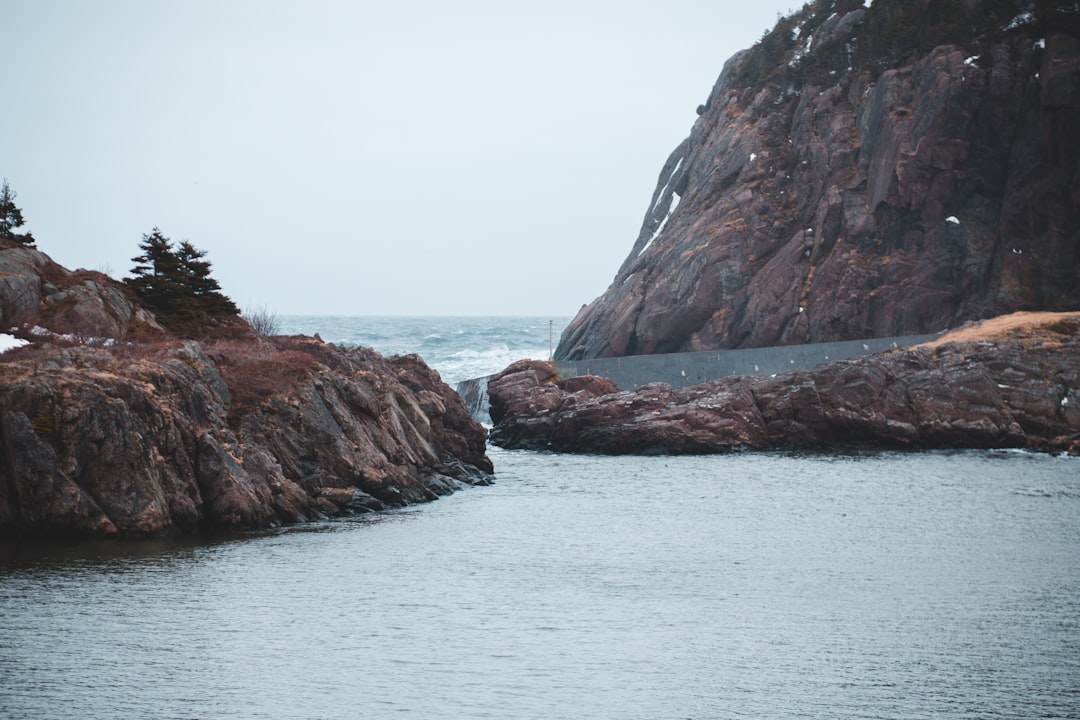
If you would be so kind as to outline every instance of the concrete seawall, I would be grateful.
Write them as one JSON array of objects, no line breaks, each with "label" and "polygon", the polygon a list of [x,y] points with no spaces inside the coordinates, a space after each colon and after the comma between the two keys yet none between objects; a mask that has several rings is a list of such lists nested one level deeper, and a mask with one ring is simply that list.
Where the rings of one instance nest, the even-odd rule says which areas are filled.
[{"label": "concrete seawall", "polygon": [[678,388],[732,375],[769,375],[794,370],[807,370],[824,363],[911,346],[934,339],[937,335],[922,335],[879,339],[720,351],[680,353],[555,362],[561,377],[569,377],[592,374],[609,378],[623,390],[631,390],[649,383],[660,381]]},{"label": "concrete seawall", "polygon": [[[935,339],[937,334],[735,350],[679,353],[570,361],[556,361],[555,366],[563,378],[585,375],[595,375],[610,378],[621,390],[631,390],[653,382],[663,382],[678,388],[732,375],[770,375],[795,370],[808,370],[825,363],[912,346]],[[487,381],[489,376],[461,381],[456,388],[473,415],[484,422],[490,422],[488,416]]]}]

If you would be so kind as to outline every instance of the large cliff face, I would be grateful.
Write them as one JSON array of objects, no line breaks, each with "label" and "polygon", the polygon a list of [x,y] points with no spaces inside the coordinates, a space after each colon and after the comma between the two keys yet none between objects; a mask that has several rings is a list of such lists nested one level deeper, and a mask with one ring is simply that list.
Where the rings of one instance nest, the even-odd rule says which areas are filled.
[{"label": "large cliff face", "polygon": [[[557,360],[805,343],[935,332],[967,321],[1018,310],[1080,308],[1080,35],[1071,19],[1080,9],[1068,7],[1041,18],[1019,12],[1010,21],[1009,2],[924,3],[880,0],[867,9],[818,0],[754,47],[730,59],[686,140],[672,154],[662,170],[638,239],[605,294],[581,310],[562,335]],[[974,35],[943,30],[929,43],[899,49],[880,39],[882,31],[905,21],[898,13],[923,12],[918,18],[950,6],[965,23],[997,28]],[[769,55],[769,42],[783,31],[782,44]]]}]

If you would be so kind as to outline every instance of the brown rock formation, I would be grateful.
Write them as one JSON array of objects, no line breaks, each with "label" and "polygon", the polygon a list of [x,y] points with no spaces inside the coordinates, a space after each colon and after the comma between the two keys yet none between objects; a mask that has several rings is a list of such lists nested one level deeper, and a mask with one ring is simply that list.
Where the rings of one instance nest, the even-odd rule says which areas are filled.
[{"label": "brown rock formation", "polygon": [[996,336],[974,331],[925,346],[823,365],[815,369],[765,377],[733,377],[678,390],[660,382],[625,393],[594,383],[575,391],[555,376],[547,363],[523,361],[492,378],[487,386],[495,422],[490,441],[504,447],[609,454],[673,453],[711,453],[743,448],[825,448],[841,446],[900,448],[1023,448],[1052,451],[1080,451],[1080,315],[1065,315],[1013,326]]},{"label": "brown rock formation", "polygon": [[485,455],[486,430],[471,420],[458,395],[416,357],[385,358],[367,349],[346,350],[305,338],[277,338],[258,342],[230,341],[205,346],[193,341],[106,349],[85,347],[20,349],[0,356],[0,534],[149,535],[214,528],[254,528],[430,500],[465,484],[487,483],[492,467]]},{"label": "brown rock formation", "polygon": [[36,343],[0,354],[0,536],[90,536],[179,534],[205,528],[256,528],[430,500],[465,484],[487,484],[493,467],[486,456],[486,431],[470,417],[460,397],[416,356],[384,358],[370,349],[344,349],[303,337],[255,338],[252,332],[229,332],[226,340],[180,341],[166,333],[111,280],[100,274],[66,271],[34,249],[0,248],[0,309],[4,325],[43,326],[50,332],[27,333]]},{"label": "brown rock formation", "polygon": [[554,357],[568,359],[779,345],[929,333],[978,319],[1020,310],[1080,308],[1080,34],[1074,14],[1038,6],[1034,15],[1022,14],[1029,4],[1001,2],[876,3],[864,10],[857,3],[817,1],[782,23],[756,47],[729,60],[690,134],[665,163],[636,243],[605,294],[581,310],[564,332]]},{"label": "brown rock formation", "polygon": [[43,252],[13,243],[0,243],[0,329],[7,330],[13,327],[41,325],[58,334],[74,333],[86,338],[124,338],[133,333],[147,332],[159,334],[165,332],[151,314],[132,299],[121,284],[101,273],[85,270],[71,271],[59,265]]}]

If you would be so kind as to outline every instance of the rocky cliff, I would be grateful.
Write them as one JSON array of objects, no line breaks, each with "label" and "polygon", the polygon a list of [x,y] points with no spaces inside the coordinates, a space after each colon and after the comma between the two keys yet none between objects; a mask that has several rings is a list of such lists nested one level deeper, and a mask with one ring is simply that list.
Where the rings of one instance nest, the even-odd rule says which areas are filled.
[{"label": "rocky cliff", "polygon": [[178,339],[163,333],[150,316],[104,275],[67,272],[34,249],[0,247],[0,303],[5,328],[14,326],[34,344],[0,354],[0,535],[49,536],[159,535],[211,528],[254,528],[377,509],[433,499],[465,484],[489,483],[492,466],[486,455],[486,430],[471,419],[459,396],[416,356],[384,358],[368,348],[345,349],[303,337],[256,338],[252,332],[213,333],[200,341]]},{"label": "rocky cliff", "polygon": [[948,336],[932,344],[823,365],[811,370],[764,376],[735,376],[677,390],[658,382],[632,392],[620,391],[608,380],[594,377],[558,378],[549,362],[520,361],[488,382],[493,422],[491,442],[504,447],[607,454],[678,453],[714,453],[739,449],[868,447],[877,448],[1023,448],[1044,451],[1080,453],[1080,314],[1030,318],[1021,314],[997,321],[998,333],[989,325]]},{"label": "rocky cliff", "polygon": [[860,2],[817,0],[781,22],[754,47],[729,59],[691,131],[663,166],[636,242],[605,293],[580,311],[562,335],[555,358],[571,359],[792,344],[937,332],[968,320],[1031,309],[1067,310],[1080,307],[1080,7],[1073,3],[972,0],[879,0],[865,9]]}]

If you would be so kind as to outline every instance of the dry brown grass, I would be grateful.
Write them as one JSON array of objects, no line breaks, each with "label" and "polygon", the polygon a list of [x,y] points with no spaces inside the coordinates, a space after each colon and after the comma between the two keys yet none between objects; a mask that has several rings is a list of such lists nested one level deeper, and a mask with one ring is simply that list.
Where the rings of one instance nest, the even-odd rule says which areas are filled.
[{"label": "dry brown grass", "polygon": [[231,399],[229,414],[230,423],[235,424],[243,417],[274,395],[287,394],[313,375],[317,367],[317,360],[313,355],[300,349],[281,349],[268,342],[237,340],[226,340],[214,344],[208,349],[228,387]]},{"label": "dry brown grass", "polygon": [[1040,341],[1044,343],[1057,343],[1065,338],[1080,334],[1080,312],[1018,312],[989,319],[951,331],[932,341],[923,344],[917,347],[935,348],[946,343],[962,343],[1011,340]]},{"label": "dry brown grass", "polygon": [[0,354],[0,365],[9,365],[13,366],[21,363],[25,361],[31,361],[35,359],[37,352],[35,346],[33,344],[12,348]]},{"label": "dry brown grass", "polygon": [[[317,372],[320,365],[320,354],[333,355],[328,347],[321,354],[322,343],[286,338],[279,343],[247,339],[227,339],[204,345],[208,357],[217,367],[228,388],[230,395],[229,422],[235,423],[273,396],[292,392]],[[140,363],[157,363],[174,356],[172,352],[181,346],[182,340],[167,336],[153,342],[120,342],[104,348],[93,364],[99,371],[121,373],[124,369]],[[53,350],[82,347],[83,343],[77,339],[50,338],[46,341],[26,335],[32,344],[0,353],[0,381],[11,383],[36,372],[40,361],[55,357]]]}]

